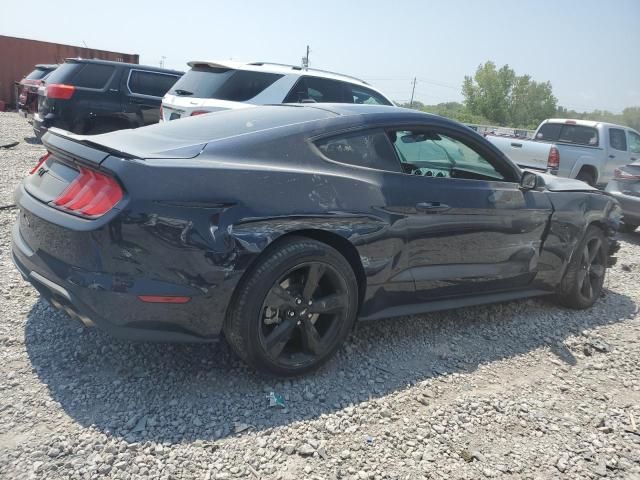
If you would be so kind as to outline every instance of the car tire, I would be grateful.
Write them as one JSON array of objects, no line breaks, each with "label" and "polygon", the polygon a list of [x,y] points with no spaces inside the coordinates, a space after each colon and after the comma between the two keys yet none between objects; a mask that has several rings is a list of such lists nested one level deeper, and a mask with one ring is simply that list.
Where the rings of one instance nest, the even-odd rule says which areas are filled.
[{"label": "car tire", "polygon": [[565,306],[576,309],[585,309],[591,307],[600,296],[604,283],[608,258],[608,240],[601,229],[595,226],[589,226],[583,238],[579,243],[573,254],[561,284],[561,291],[557,297],[558,302]]},{"label": "car tire", "polygon": [[586,183],[591,186],[595,186],[595,180],[594,175],[587,171],[580,171],[576,177],[577,180],[580,180]]},{"label": "car tire", "polygon": [[358,311],[358,283],[351,265],[339,252],[327,244],[304,237],[292,236],[273,245],[244,276],[236,290],[225,320],[224,333],[227,341],[236,354],[253,368],[279,376],[297,376],[316,369],[332,357],[352,330]]},{"label": "car tire", "polygon": [[619,231],[625,233],[633,233],[638,227],[638,225],[625,222],[624,223],[624,219],[623,222],[619,227]]}]

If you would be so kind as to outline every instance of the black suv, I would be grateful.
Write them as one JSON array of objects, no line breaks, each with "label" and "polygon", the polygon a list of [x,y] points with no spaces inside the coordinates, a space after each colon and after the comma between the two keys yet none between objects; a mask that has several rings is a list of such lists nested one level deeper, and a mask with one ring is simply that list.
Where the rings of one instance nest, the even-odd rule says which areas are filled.
[{"label": "black suv", "polygon": [[67,59],[64,63],[48,76],[46,84],[38,89],[38,110],[33,119],[34,132],[39,139],[51,126],[81,134],[97,134],[127,128],[134,128],[159,122],[161,101],[163,96],[181,76],[183,72],[135,64],[98,60],[76,59]]}]

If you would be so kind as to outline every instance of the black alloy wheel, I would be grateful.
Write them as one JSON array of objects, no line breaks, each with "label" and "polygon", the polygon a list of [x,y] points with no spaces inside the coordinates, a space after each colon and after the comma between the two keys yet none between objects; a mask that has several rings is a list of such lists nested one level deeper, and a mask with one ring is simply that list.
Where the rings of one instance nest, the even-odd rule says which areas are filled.
[{"label": "black alloy wheel", "polygon": [[263,303],[260,330],[260,342],[273,362],[296,367],[302,367],[312,363],[326,354],[331,348],[340,330],[340,325],[346,321],[349,305],[345,280],[330,264],[318,262],[310,262],[296,266],[276,281],[267,294]]},{"label": "black alloy wheel", "polygon": [[343,255],[327,244],[304,237],[291,236],[272,246],[245,275],[236,290],[233,302],[229,307],[224,327],[225,337],[232,348],[249,366],[281,376],[295,376],[314,370],[333,356],[351,331],[356,318],[358,306],[358,285],[354,271]]},{"label": "black alloy wheel", "polygon": [[577,278],[578,288],[580,293],[586,301],[590,302],[594,301],[600,293],[603,284],[606,266],[606,255],[602,246],[602,240],[596,236],[588,240],[583,247],[580,263],[580,268],[577,274]]},{"label": "black alloy wheel", "polygon": [[603,288],[608,260],[608,241],[602,229],[591,225],[587,230],[583,238],[574,251],[561,285],[561,291],[557,296],[559,303],[572,308],[584,309],[593,305],[600,296]]}]

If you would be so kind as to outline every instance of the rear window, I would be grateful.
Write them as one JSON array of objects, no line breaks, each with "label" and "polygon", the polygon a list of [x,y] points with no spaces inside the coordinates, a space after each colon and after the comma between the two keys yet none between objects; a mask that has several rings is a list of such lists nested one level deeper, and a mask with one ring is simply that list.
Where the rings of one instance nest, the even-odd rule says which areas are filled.
[{"label": "rear window", "polygon": [[589,146],[599,146],[598,132],[596,128],[572,124],[554,123],[546,123],[540,127],[536,136],[537,140],[575,144]]},{"label": "rear window", "polygon": [[37,68],[30,73],[25,77],[25,79],[32,80],[40,80],[44,78],[51,70],[49,69],[41,69]]},{"label": "rear window", "polygon": [[95,89],[103,89],[115,70],[115,67],[110,65],[92,64],[86,64],[79,72],[75,74],[72,80],[72,84],[78,87],[90,88]]},{"label": "rear window", "polygon": [[172,87],[178,78],[177,76],[147,71],[135,70],[131,70],[128,82],[128,86],[131,93],[157,97],[163,97],[166,92]]},{"label": "rear window", "polygon": [[69,83],[71,78],[76,71],[80,69],[82,65],[75,63],[64,63],[55,70],[48,76],[47,81],[49,83]]},{"label": "rear window", "polygon": [[69,62],[60,66],[47,77],[47,83],[61,83],[73,85],[79,87],[98,89],[104,88],[107,82],[115,70],[115,66],[98,64]]},{"label": "rear window", "polygon": [[194,66],[175,83],[170,93],[175,95],[199,98],[211,98],[232,101],[247,101],[255,97],[284,75],[270,73],[218,68],[213,68],[206,66]]}]

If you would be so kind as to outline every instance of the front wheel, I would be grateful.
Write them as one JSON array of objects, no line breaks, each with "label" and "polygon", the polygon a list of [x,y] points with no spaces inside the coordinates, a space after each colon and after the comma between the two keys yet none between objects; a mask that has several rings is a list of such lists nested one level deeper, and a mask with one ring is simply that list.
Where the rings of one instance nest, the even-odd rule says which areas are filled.
[{"label": "front wheel", "polygon": [[561,286],[561,292],[558,296],[559,303],[574,309],[585,309],[591,307],[599,297],[602,291],[606,271],[608,252],[608,241],[602,230],[594,226],[590,226],[573,254]]},{"label": "front wheel", "polygon": [[291,237],[273,248],[247,275],[239,285],[225,322],[224,334],[232,349],[250,366],[279,376],[295,376],[316,369],[330,358],[342,344],[351,330],[356,317],[358,302],[358,287],[356,277],[349,263],[338,251],[323,243],[302,237]]}]

